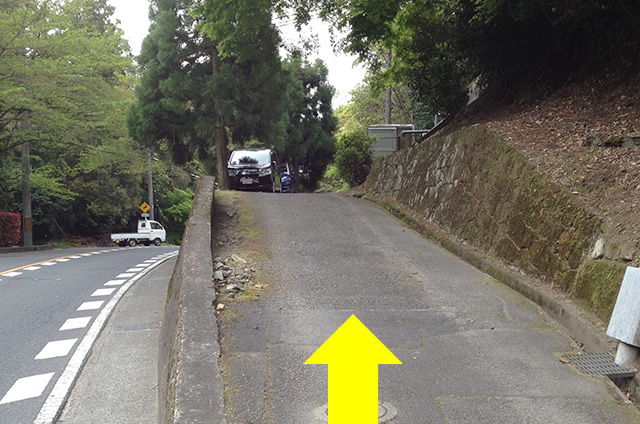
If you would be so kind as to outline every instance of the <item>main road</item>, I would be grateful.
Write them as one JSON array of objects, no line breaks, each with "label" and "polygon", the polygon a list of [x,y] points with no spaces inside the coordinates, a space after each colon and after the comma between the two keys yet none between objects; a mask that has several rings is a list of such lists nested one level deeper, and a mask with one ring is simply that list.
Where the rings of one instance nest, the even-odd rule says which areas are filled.
[{"label": "main road", "polygon": [[[403,363],[379,366],[380,415],[396,424],[615,424],[640,422],[636,409],[622,402],[617,389],[604,377],[588,377],[563,360],[563,354],[581,351],[576,344],[527,299],[413,232],[382,210],[363,200],[334,195],[316,194],[219,193],[215,195],[218,203],[238,204],[240,243],[228,244],[229,234],[221,239],[214,254],[225,258],[235,254],[253,261],[259,285],[231,299],[221,296],[220,316],[226,416],[228,424],[306,424],[326,422],[327,399],[332,410],[327,378],[341,378],[324,365],[304,365],[305,361],[354,313]],[[358,409],[359,382],[342,377],[344,399]],[[225,211],[213,215],[217,218],[232,215]]]},{"label": "main road", "polygon": [[109,314],[124,292],[139,278],[178,252],[175,246],[141,247],[134,248],[88,248],[0,254],[0,423],[13,424],[46,423],[53,422],[92,346]]}]

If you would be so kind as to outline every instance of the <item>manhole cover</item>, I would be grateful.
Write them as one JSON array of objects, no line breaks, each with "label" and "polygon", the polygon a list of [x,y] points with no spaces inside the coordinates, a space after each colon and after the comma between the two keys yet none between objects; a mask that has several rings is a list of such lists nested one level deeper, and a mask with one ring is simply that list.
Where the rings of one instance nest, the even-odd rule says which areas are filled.
[{"label": "manhole cover", "polygon": [[[378,423],[383,423],[391,421],[397,414],[397,410],[394,406],[387,402],[380,402],[378,406]],[[316,418],[325,422],[328,422],[328,404],[325,404],[319,407],[314,410],[314,414]]]},{"label": "manhole cover", "polygon": [[633,377],[636,374],[637,370],[633,368],[620,366],[615,364],[614,357],[608,353],[589,353],[585,354],[569,354],[563,355],[569,360],[582,372],[589,375],[605,375],[611,378]]}]

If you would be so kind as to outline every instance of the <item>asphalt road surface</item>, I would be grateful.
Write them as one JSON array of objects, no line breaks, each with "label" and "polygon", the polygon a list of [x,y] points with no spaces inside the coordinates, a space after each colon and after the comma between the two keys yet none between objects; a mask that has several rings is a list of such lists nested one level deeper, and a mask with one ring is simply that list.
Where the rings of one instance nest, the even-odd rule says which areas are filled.
[{"label": "asphalt road surface", "polygon": [[[241,217],[241,227],[252,226],[259,230],[235,248],[237,253],[253,260],[260,283],[266,286],[253,301],[246,293],[235,299],[221,299],[226,308],[220,313],[227,422],[231,424],[309,424],[321,422],[328,398],[327,365],[303,365],[306,360],[354,313],[404,364],[379,366],[379,414],[395,414],[393,424],[524,424],[612,424],[640,422],[636,409],[619,401],[619,393],[605,377],[588,377],[560,360],[563,353],[579,352],[579,348],[527,299],[414,233],[380,209],[363,200],[334,195],[240,193],[239,215],[254,215],[253,223]],[[346,381],[357,394],[359,381]]]},{"label": "asphalt road surface", "polygon": [[76,377],[111,310],[130,285],[164,261],[177,254],[178,248],[173,246],[141,247],[133,248],[115,248],[73,249],[20,253],[0,254],[0,424],[50,423],[54,421]]}]

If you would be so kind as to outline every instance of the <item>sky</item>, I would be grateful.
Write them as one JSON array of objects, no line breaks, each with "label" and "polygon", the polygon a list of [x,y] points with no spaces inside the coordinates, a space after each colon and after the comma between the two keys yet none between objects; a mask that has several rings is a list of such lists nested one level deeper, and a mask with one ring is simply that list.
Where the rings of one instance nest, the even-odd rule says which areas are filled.
[{"label": "sky", "polygon": [[[355,57],[343,54],[335,54],[331,46],[328,27],[322,22],[314,21],[306,32],[311,31],[317,33],[320,46],[319,51],[311,56],[309,60],[313,61],[317,58],[323,59],[329,70],[329,81],[336,89],[333,105],[334,109],[351,101],[349,92],[364,80],[365,69],[362,65],[354,66],[353,62]],[[116,8],[114,15],[120,22],[120,28],[122,28],[134,54],[139,54],[142,41],[147,34],[149,25],[148,14],[148,0],[109,0],[110,4]],[[294,40],[298,37],[292,26],[283,28],[283,37],[287,40]]]}]

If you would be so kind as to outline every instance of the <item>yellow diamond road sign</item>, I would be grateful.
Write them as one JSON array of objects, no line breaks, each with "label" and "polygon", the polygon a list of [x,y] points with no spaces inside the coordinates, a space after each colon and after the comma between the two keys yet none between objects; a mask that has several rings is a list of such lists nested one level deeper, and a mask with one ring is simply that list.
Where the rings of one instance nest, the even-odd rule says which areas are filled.
[{"label": "yellow diamond road sign", "polygon": [[140,206],[139,208],[141,209],[143,213],[147,213],[150,209],[151,208],[149,204],[147,202],[143,202]]}]

